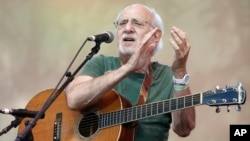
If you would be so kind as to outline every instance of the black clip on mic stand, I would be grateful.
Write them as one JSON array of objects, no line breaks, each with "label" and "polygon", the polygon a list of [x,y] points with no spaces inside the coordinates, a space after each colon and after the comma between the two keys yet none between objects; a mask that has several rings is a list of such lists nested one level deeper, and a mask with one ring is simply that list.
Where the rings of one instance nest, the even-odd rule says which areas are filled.
[{"label": "black clip on mic stand", "polygon": [[[31,133],[31,130],[35,125],[38,120],[39,119],[44,115],[46,111],[49,107],[56,99],[61,93],[68,85],[74,78],[74,77],[82,68],[86,63],[89,60],[100,50],[100,46],[101,42],[96,42],[96,45],[92,48],[90,53],[86,56],[86,58],[75,71],[72,75],[70,71],[69,73],[69,68],[70,68],[81,50],[84,46],[88,40],[89,39],[86,39],[80,48],[77,53],[68,67],[66,71],[53,91],[50,96],[47,100],[43,106],[36,115],[35,118],[28,122],[25,129],[19,134],[18,135],[15,141],[25,141],[26,136]],[[60,84],[65,76],[67,77],[67,79],[62,85],[58,90],[58,88]]]},{"label": "black clip on mic stand", "polygon": [[5,128],[1,130],[3,131],[0,132],[0,136],[2,136],[2,135],[7,133],[8,131],[14,127],[15,128],[20,124],[23,118],[21,117],[16,117],[15,115],[15,119],[12,121],[10,122],[12,123]]}]

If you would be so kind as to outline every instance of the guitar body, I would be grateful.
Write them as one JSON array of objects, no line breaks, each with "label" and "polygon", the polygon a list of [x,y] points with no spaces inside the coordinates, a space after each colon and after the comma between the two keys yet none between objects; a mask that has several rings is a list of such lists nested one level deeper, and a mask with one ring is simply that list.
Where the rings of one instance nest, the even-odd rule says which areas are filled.
[{"label": "guitar body", "polygon": [[[89,107],[82,112],[72,110],[68,108],[66,101],[65,93],[61,93],[49,108],[46,110],[44,118],[38,120],[35,126],[32,130],[33,140],[38,141],[92,141],[132,141],[134,137],[134,128],[126,124],[117,125],[105,128],[100,129],[96,126],[93,127],[89,125],[87,126],[83,126],[82,123],[89,123],[89,121],[84,120],[86,115],[93,115],[98,118],[99,114],[123,109],[131,106],[129,102],[114,91],[110,91],[102,97],[102,99],[95,104]],[[27,104],[26,109],[33,110],[40,110],[43,105],[54,89],[50,89],[41,92],[34,96],[31,101]],[[22,132],[25,127],[25,123],[29,120],[33,120],[29,118],[24,118],[21,123],[18,129],[18,134]],[[85,132],[86,128],[88,130]]]}]

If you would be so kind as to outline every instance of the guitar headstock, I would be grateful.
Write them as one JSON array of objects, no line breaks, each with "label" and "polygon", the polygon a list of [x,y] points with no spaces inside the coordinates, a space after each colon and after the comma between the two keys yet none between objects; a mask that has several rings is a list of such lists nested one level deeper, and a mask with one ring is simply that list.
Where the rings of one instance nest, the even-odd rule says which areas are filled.
[{"label": "guitar headstock", "polygon": [[[237,83],[237,85],[235,86],[228,85],[224,88],[220,88],[217,86],[215,90],[210,90],[206,92],[203,93],[203,102],[201,103],[211,106],[224,106],[235,105],[239,106],[236,108],[240,108],[239,105],[244,104],[246,99],[246,91],[241,83]],[[215,110],[218,112],[219,112],[219,109]]]}]

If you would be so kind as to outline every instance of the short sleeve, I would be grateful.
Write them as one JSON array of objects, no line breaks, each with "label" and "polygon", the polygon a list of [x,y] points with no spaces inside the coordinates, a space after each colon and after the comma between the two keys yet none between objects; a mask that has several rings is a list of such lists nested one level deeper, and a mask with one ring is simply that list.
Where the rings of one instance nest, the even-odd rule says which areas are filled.
[{"label": "short sleeve", "polygon": [[85,65],[82,70],[81,75],[87,75],[93,77],[97,77],[104,74],[105,70],[104,69],[105,65],[104,67],[104,57],[103,55],[99,55],[99,56],[94,57],[88,61]]}]

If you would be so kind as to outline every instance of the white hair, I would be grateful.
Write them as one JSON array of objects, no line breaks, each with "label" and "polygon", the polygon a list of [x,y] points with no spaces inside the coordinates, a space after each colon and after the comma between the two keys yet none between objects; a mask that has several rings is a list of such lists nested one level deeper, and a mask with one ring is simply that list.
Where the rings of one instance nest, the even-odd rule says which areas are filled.
[{"label": "white hair", "polygon": [[158,14],[154,8],[149,8],[153,16],[153,26],[157,27],[161,30],[162,34],[162,35],[152,55],[154,55],[162,48],[163,44],[163,40],[164,26],[162,19],[159,14]]}]

